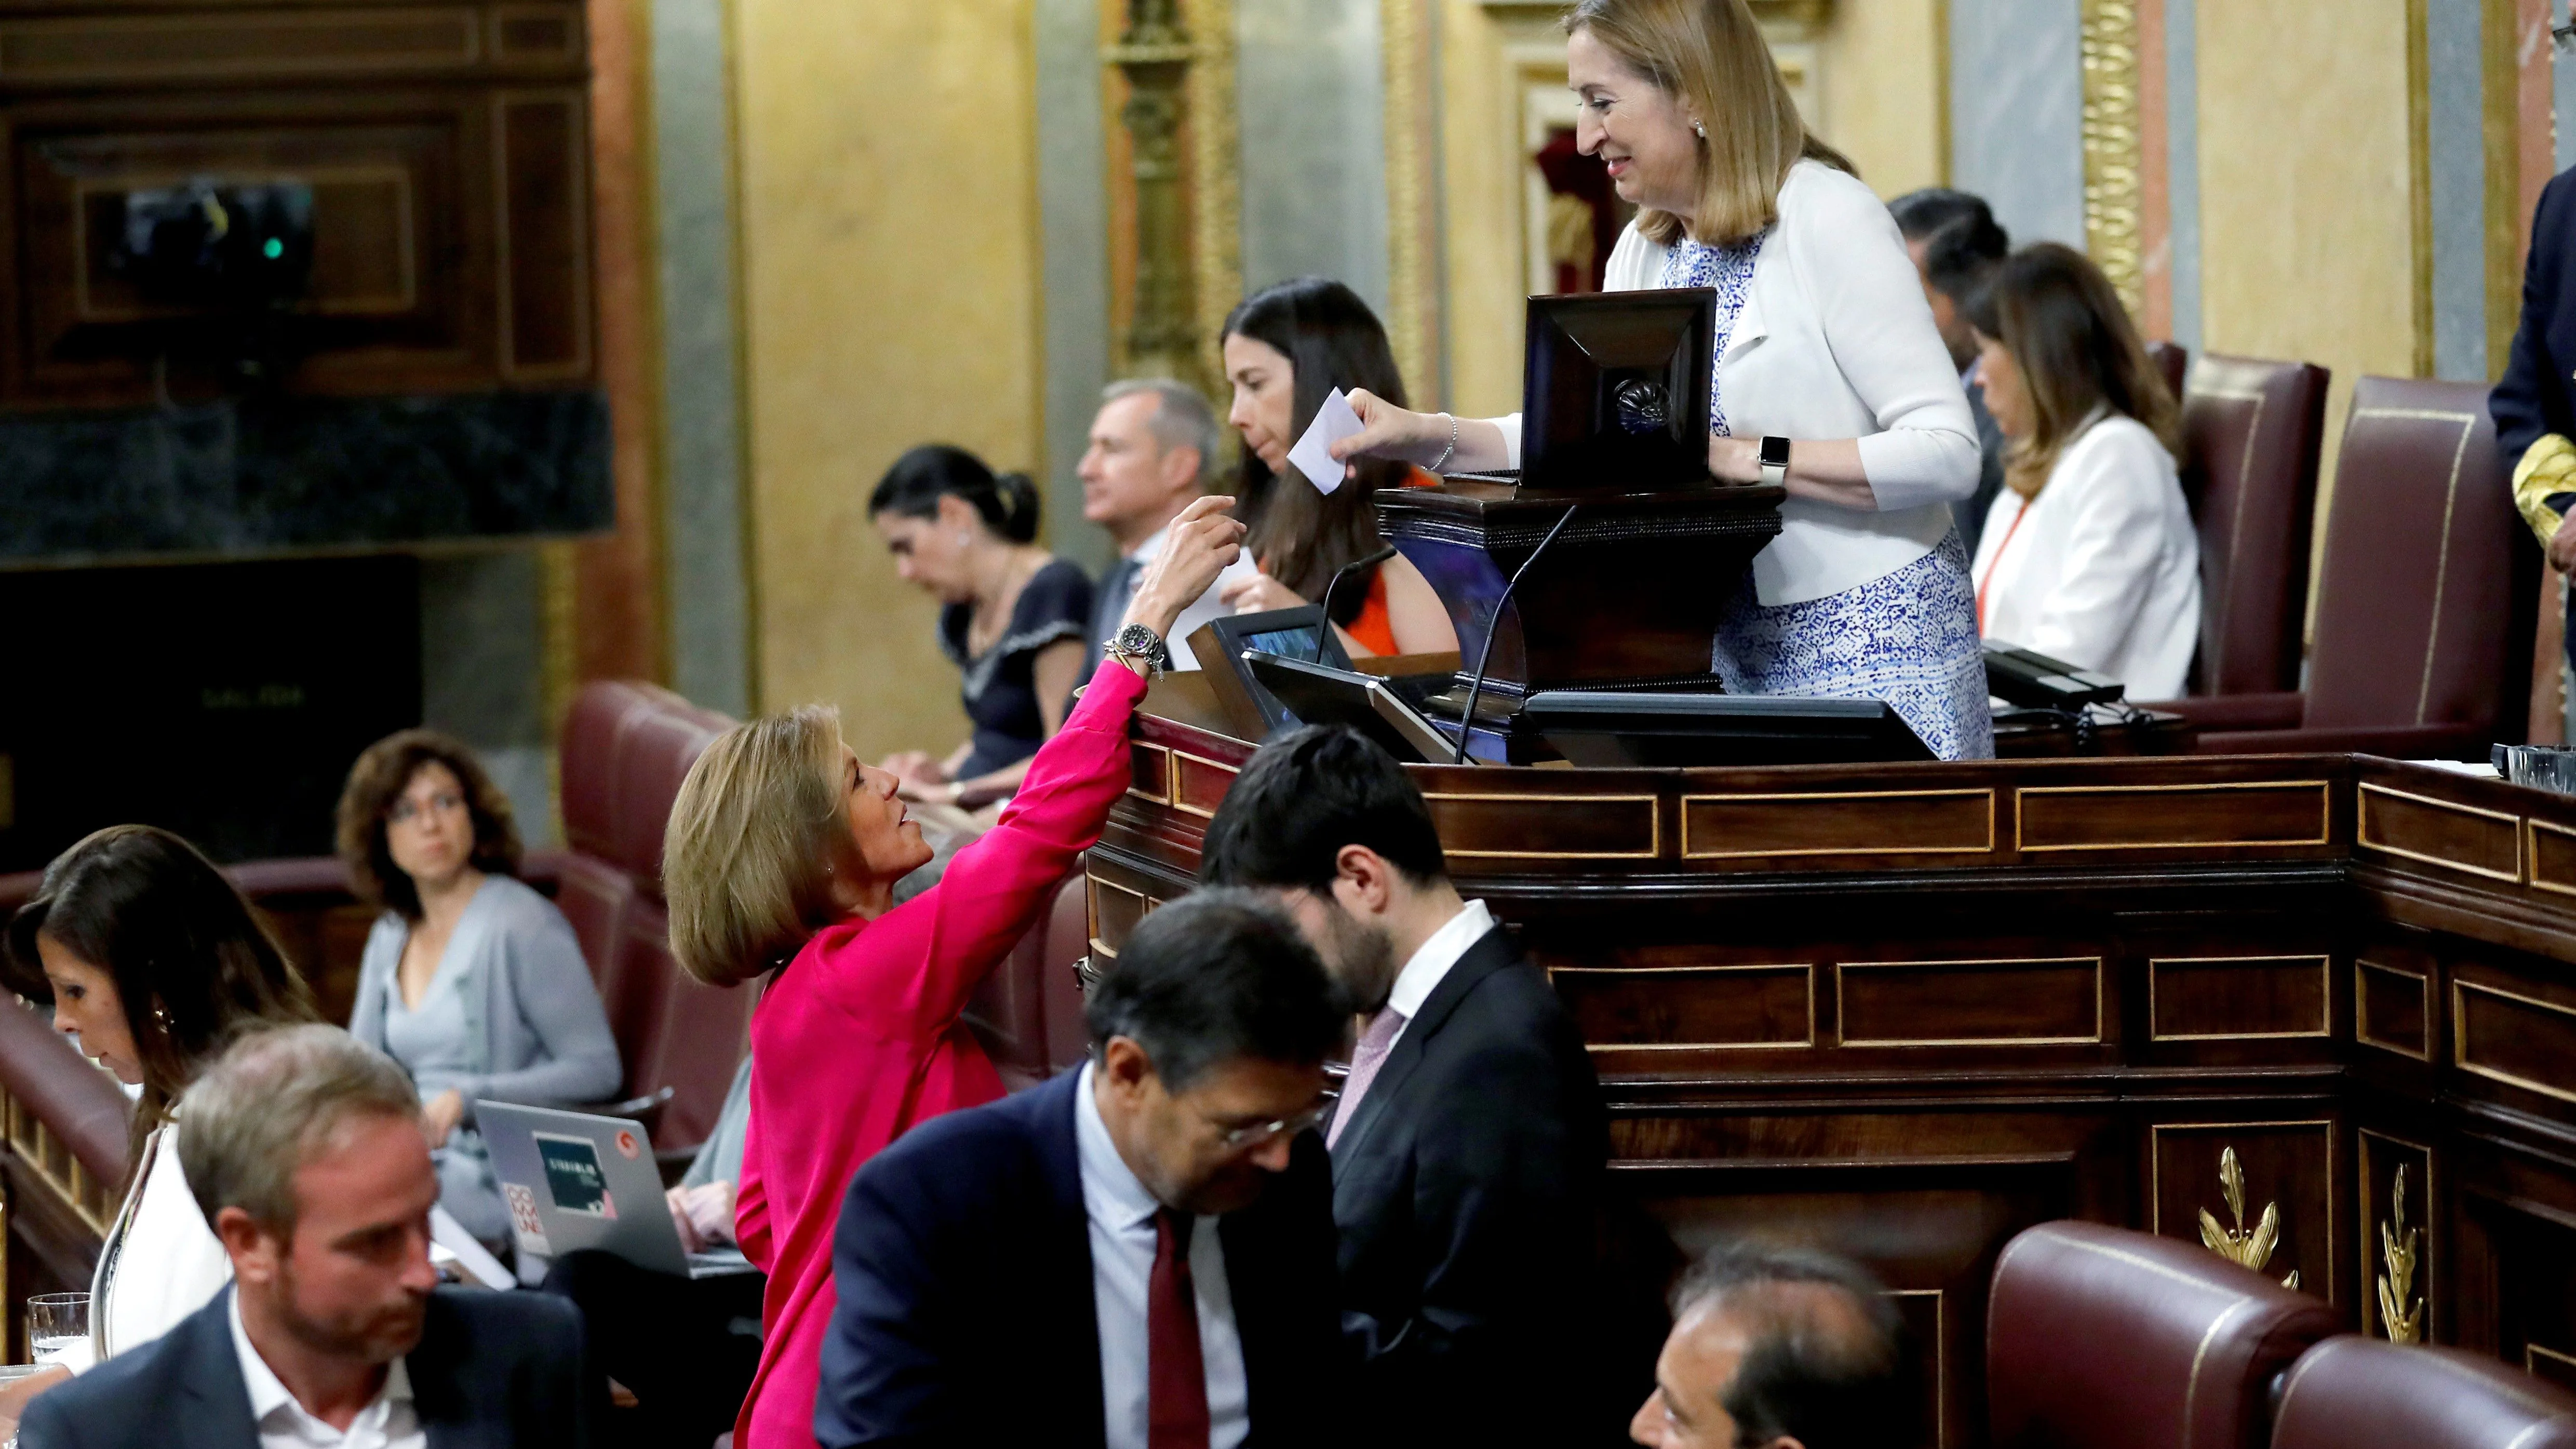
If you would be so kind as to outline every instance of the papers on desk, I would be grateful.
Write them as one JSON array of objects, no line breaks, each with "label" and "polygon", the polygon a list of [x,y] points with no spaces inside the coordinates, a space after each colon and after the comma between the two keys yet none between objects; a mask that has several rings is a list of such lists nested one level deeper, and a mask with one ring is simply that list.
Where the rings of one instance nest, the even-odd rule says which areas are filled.
[{"label": "papers on desk", "polygon": [[1344,482],[1346,465],[1333,459],[1328,450],[1333,443],[1361,432],[1364,426],[1341,389],[1335,388],[1327,395],[1306,432],[1289,452],[1289,461],[1311,480],[1320,493],[1331,495]]},{"label": "papers on desk", "polygon": [[433,1206],[430,1219],[434,1263],[441,1259],[440,1250],[474,1281],[487,1288],[508,1289],[517,1285],[517,1279],[456,1220],[442,1206]]}]

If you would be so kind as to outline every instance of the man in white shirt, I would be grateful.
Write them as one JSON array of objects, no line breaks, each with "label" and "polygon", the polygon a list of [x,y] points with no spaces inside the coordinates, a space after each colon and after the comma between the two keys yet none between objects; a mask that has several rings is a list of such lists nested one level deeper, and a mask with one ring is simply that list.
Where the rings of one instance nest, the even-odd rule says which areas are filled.
[{"label": "man in white shirt", "polygon": [[[1177,514],[1206,492],[1218,469],[1219,424],[1207,401],[1193,388],[1168,378],[1120,381],[1105,388],[1077,474],[1083,484],[1084,518],[1107,531],[1121,556],[1098,581],[1090,630],[1092,661],[1096,666],[1106,639],[1124,615],[1144,567],[1159,555]],[[1248,553],[1233,564],[1177,619],[1166,640],[1174,670],[1198,668],[1186,638],[1209,619],[1231,612],[1218,597],[1225,587],[1259,571]]]},{"label": "man in white shirt", "polygon": [[1615,1378],[1639,1364],[1661,1326],[1610,1313],[1594,1252],[1607,1141],[1597,1085],[1582,1039],[1546,978],[1481,902],[1463,900],[1447,877],[1439,841],[1421,794],[1386,751],[1345,727],[1306,727],[1271,741],[1232,782],[1202,845],[1202,878],[1213,884],[1262,888],[1285,903],[1365,1021],[1329,1133],[1344,1340],[1361,1371],[1345,1443],[1598,1443],[1635,1401]]},{"label": "man in white shirt", "polygon": [[[1320,961],[1274,904],[1245,892],[1201,892],[1158,908],[1125,940],[1087,1002],[1090,1062],[1040,1088],[922,1123],[858,1170],[834,1242],[835,1305],[814,1419],[821,1446],[1017,1443],[1132,1449],[1229,1449],[1330,1444],[1343,1421],[1328,1161],[1314,1129],[1326,1109],[1324,1060],[1339,1045],[1347,1014]],[[998,1344],[1043,1345],[1001,1363]]]},{"label": "man in white shirt", "polygon": [[429,1214],[440,1195],[416,1094],[401,1067],[339,1029],[311,1024],[247,1036],[192,1085],[184,1107],[181,1162],[192,1191],[233,1263],[235,1284],[166,1335],[36,1399],[20,1424],[26,1449],[425,1449],[430,1441],[588,1446],[606,1381],[584,1368],[580,1319],[568,1304],[541,1295],[441,1289],[429,1261]]}]

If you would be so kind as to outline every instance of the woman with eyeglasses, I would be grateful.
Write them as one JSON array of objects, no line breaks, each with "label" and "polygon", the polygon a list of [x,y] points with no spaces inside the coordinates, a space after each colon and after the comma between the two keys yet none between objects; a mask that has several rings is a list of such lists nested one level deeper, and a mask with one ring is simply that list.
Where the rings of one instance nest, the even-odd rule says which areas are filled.
[{"label": "woman with eyeglasses", "polygon": [[338,847],[359,899],[383,909],[366,942],[349,1030],[405,1066],[420,1090],[444,1206],[471,1235],[500,1251],[511,1241],[510,1219],[472,1113],[478,1098],[554,1107],[608,1101],[620,1087],[622,1068],[597,990],[571,926],[551,901],[514,877],[522,854],[509,803],[465,745],[439,732],[415,729],[392,735],[365,750],[351,770],[338,807]]}]

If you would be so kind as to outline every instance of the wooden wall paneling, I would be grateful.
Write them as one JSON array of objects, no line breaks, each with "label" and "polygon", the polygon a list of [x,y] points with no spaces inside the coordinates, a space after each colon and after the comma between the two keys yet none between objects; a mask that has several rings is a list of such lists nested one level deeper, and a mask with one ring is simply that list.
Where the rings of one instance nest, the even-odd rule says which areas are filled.
[{"label": "wooden wall paneling", "polygon": [[586,377],[591,367],[591,338],[588,205],[584,185],[588,147],[585,95],[577,90],[503,93],[494,100],[501,330],[501,374],[515,384],[562,382]]},{"label": "wooden wall paneling", "polygon": [[2035,956],[1990,958],[1838,961],[1836,969],[1840,1006],[1840,1036],[1842,1046],[1911,1049],[1944,1047],[2101,1046],[2110,1023],[2108,976],[2101,956]]},{"label": "wooden wall paneling", "polygon": [[2023,854],[2062,855],[2226,847],[2271,849],[2328,846],[2332,839],[2332,780],[2319,778],[2281,781],[2026,786],[2015,791],[2015,843]]},{"label": "wooden wall paneling", "polygon": [[2375,937],[2360,947],[2353,958],[2354,1038],[2358,1046],[2430,1066],[2435,1058],[2439,1018],[2436,959],[2431,952],[2415,942]]},{"label": "wooden wall paneling", "polygon": [[2359,850],[2398,858],[2472,876],[2516,884],[2523,882],[2522,819],[2514,814],[2366,781],[2360,783],[2356,843]]},{"label": "wooden wall paneling", "polygon": [[[2352,1301],[2343,1234],[2349,1231],[2336,1205],[2353,1199],[2342,1187],[2338,1115],[2326,1111],[2293,1119],[2233,1121],[2202,1113],[2176,1120],[2160,1112],[2147,1133],[2149,1231],[2194,1242],[2203,1242],[2202,1212],[2211,1214],[2221,1231],[2249,1236],[2259,1233],[2268,1213],[2277,1213],[2277,1233],[2269,1260],[2258,1270],[2279,1281],[2296,1271],[2300,1288],[2349,1310]],[[2231,1207],[2223,1175],[2224,1154],[2232,1150],[2241,1176],[2241,1216]]]},{"label": "wooden wall paneling", "polygon": [[2576,1387],[2569,1360],[2576,1360],[2576,1158],[2475,1139],[2447,1156],[2457,1182],[2447,1198],[2455,1219],[2442,1244],[2449,1258],[2444,1340],[2495,1356],[2541,1376]]},{"label": "wooden wall paneling", "polygon": [[1550,978],[1593,1052],[1615,1057],[1630,1052],[1783,1050],[1810,1050],[1817,1045],[1817,980],[1820,969],[1811,963],[1735,962],[1690,959],[1701,953],[1685,948],[1644,948],[1611,953],[1622,965],[1546,965]]},{"label": "wooden wall paneling", "polygon": [[2457,1072],[2505,1087],[2504,1099],[2528,1105],[2533,1097],[2576,1104],[2576,988],[2474,961],[2462,961],[2449,974],[2448,1012],[2452,1065]]},{"label": "wooden wall paneling", "polygon": [[2331,1038],[2331,957],[2319,954],[2159,956],[2147,960],[2149,1039],[2158,1042],[2231,1041]]}]

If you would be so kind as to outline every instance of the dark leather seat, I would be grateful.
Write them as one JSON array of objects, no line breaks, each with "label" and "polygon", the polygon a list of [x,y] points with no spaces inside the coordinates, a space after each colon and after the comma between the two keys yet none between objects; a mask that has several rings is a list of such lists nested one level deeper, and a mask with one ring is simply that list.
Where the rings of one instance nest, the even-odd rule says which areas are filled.
[{"label": "dark leather seat", "polygon": [[2014,1237],[1997,1260],[1989,1309],[1987,1363],[1991,1442],[1998,1449],[2258,1449],[2264,1443],[2271,1381],[2304,1350],[2337,1330],[2341,1319],[2330,1306],[2181,1241],[2089,1223],[2066,1221],[2041,1224]]},{"label": "dark leather seat", "polygon": [[2370,378],[2357,384],[2337,468],[2304,691],[2194,698],[2165,705],[2197,723],[2201,753],[2363,752],[2406,758],[2484,759],[2490,742],[2519,739],[2524,726],[2538,553],[2512,506],[2481,384]]},{"label": "dark leather seat", "polygon": [[2149,360],[2154,364],[2166,383],[2170,393],[2178,399],[2183,396],[2190,362],[2189,350],[2179,344],[2168,340],[2150,340],[2144,344]]},{"label": "dark leather seat", "polygon": [[2271,1438],[2275,1449],[2576,1449],[2576,1396],[2499,1362],[2456,1349],[2400,1345],[2348,1335],[2331,1338],[2306,1352],[2289,1372],[2279,1399]]},{"label": "dark leather seat", "polygon": [[2204,617],[2192,691],[2200,696],[2292,691],[2298,687],[2312,544],[2312,528],[2329,372],[2311,364],[2204,354],[2182,397],[2188,456],[2182,479],[2198,532]]},{"label": "dark leather seat", "polygon": [[1082,1064],[1089,1040],[1074,965],[1089,949],[1088,893],[1080,861],[1051,896],[1046,910],[984,985],[968,1008],[967,1020],[1011,1090],[1017,1091]]}]

